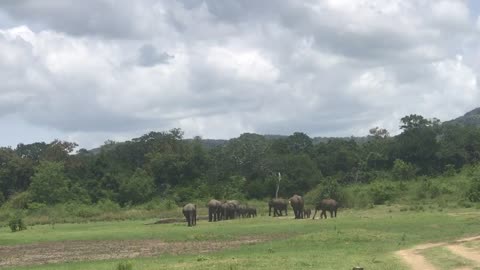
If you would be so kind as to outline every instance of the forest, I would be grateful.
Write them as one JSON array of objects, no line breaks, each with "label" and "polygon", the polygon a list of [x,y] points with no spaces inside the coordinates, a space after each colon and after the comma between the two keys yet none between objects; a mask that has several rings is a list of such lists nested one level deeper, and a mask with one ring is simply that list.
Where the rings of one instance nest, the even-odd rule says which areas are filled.
[{"label": "forest", "polygon": [[[407,183],[416,183],[425,194],[418,197],[433,197],[437,194],[457,192],[431,182],[434,177],[451,176],[465,170],[473,170],[480,161],[480,129],[474,126],[451,123],[442,123],[436,119],[427,119],[419,115],[411,114],[400,119],[401,133],[392,137],[387,130],[375,127],[362,139],[331,138],[327,141],[315,141],[304,133],[296,132],[289,136],[268,136],[246,133],[236,138],[215,143],[201,138],[184,139],[182,130],[178,129],[162,132],[152,132],[125,142],[108,141],[98,149],[90,150],[82,149],[75,151],[77,143],[57,140],[47,143],[18,144],[15,148],[0,147],[0,203],[4,208],[25,209],[36,209],[57,204],[74,203],[89,205],[107,202],[116,204],[120,207],[128,207],[161,200],[180,205],[190,201],[206,201],[210,198],[224,199],[233,198],[244,200],[263,200],[274,197],[279,172],[281,176],[279,195],[285,197],[295,194],[306,195],[310,201],[325,197],[334,197],[346,206],[353,206],[347,191],[364,205],[385,203],[392,200],[396,189]],[[480,202],[480,178],[471,173],[465,185],[462,181],[460,196],[466,202]]]}]

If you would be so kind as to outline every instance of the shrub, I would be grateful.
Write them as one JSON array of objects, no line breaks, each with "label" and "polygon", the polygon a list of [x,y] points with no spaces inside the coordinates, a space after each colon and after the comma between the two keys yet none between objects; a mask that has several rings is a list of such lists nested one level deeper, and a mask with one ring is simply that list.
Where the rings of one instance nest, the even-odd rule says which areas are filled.
[{"label": "shrub", "polygon": [[18,209],[27,209],[29,204],[31,201],[31,197],[29,192],[20,192],[22,193],[18,193],[11,197],[8,203],[11,208]]},{"label": "shrub", "polygon": [[391,201],[394,197],[395,193],[395,186],[391,183],[384,181],[380,182],[373,182],[369,187],[369,192],[374,204],[383,204],[387,201]]},{"label": "shrub", "polygon": [[321,200],[326,198],[330,198],[334,199],[338,201],[343,201],[343,195],[340,186],[336,180],[332,178],[327,178],[319,184],[312,190],[305,195],[306,204],[313,205],[317,204]]},{"label": "shrub", "polygon": [[412,179],[415,177],[416,173],[417,170],[415,166],[411,164],[400,159],[397,159],[394,161],[394,165],[392,169],[392,176],[393,176],[395,180],[407,180]]},{"label": "shrub", "polygon": [[120,200],[122,204],[133,204],[142,203],[148,201],[152,196],[155,190],[154,180],[145,170],[141,169],[137,169],[133,175],[129,178],[123,180],[121,183],[119,188],[120,192]]},{"label": "shrub", "polygon": [[480,176],[474,176],[471,180],[470,186],[468,188],[466,194],[467,199],[472,202],[480,202]]},{"label": "shrub", "polygon": [[455,175],[456,174],[456,170],[454,165],[453,164],[449,164],[445,166],[443,174],[444,174],[444,176],[450,177]]},{"label": "shrub", "polygon": [[102,200],[97,203],[97,207],[103,212],[117,212],[121,210],[121,207],[116,203],[108,199],[104,199],[106,200]]},{"label": "shrub", "polygon": [[342,191],[342,206],[345,207],[364,208],[368,207],[372,205],[372,199],[366,187],[368,187],[365,185],[363,186],[357,186],[349,188],[346,188],[346,189]]},{"label": "shrub", "polygon": [[9,224],[8,224],[12,232],[15,232],[25,230],[27,229],[25,224],[22,219],[23,218],[13,217],[9,222]]},{"label": "shrub", "polygon": [[122,262],[118,263],[117,268],[116,266],[116,270],[132,270],[133,268],[133,267],[132,263],[127,261],[128,262]]},{"label": "shrub", "polygon": [[35,173],[32,177],[32,181],[29,188],[33,201],[41,203],[52,204],[61,203],[67,201],[69,199],[69,188],[68,190],[69,181],[64,172],[64,164],[60,162],[51,162],[43,161],[37,167]]}]

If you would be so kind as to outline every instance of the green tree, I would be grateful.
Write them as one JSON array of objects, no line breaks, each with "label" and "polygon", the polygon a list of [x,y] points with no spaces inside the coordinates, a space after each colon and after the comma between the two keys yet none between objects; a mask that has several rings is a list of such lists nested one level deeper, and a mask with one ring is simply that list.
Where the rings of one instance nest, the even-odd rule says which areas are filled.
[{"label": "green tree", "polygon": [[402,124],[403,133],[402,133],[396,137],[396,145],[392,159],[399,159],[413,164],[419,167],[420,173],[427,174],[432,173],[439,170],[439,165],[437,153],[439,148],[438,137],[439,130],[438,125],[438,120],[432,121],[424,119],[422,116],[416,115],[412,115],[402,118],[403,126]]},{"label": "green tree", "polygon": [[61,162],[42,161],[35,169],[35,173],[32,178],[32,182],[29,189],[31,195],[34,202],[50,204],[62,203],[70,199],[69,188],[69,180],[66,176],[64,170],[64,164]]},{"label": "green tree", "polygon": [[134,204],[142,203],[147,201],[151,199],[155,191],[155,187],[153,178],[143,169],[137,169],[131,177],[124,179],[120,185],[120,202],[123,204],[129,203]]},{"label": "green tree", "polygon": [[396,181],[397,180],[410,180],[414,178],[416,174],[416,170],[415,166],[409,163],[399,159],[394,160],[394,165],[392,169],[392,174]]}]

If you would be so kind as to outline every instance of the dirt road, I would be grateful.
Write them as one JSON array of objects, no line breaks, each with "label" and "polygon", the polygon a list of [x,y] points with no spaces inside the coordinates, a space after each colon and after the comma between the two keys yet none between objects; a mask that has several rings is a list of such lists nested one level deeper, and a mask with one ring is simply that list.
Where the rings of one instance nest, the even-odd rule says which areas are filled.
[{"label": "dirt road", "polygon": [[[396,254],[398,256],[413,270],[437,270],[437,268],[422,255],[420,253],[424,250],[431,248],[443,246],[447,247],[452,253],[458,256],[462,257],[475,263],[480,265],[480,251],[463,246],[464,243],[474,241],[480,241],[480,236],[476,236],[457,240],[453,242],[432,243],[419,245],[409,249],[397,251]],[[464,267],[463,268],[454,269],[457,270],[472,270],[472,268]]]}]

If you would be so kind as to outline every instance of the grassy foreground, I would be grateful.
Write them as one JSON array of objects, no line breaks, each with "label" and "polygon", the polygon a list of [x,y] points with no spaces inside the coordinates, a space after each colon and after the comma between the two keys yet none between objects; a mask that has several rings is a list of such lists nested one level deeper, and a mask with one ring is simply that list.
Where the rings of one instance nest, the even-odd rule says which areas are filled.
[{"label": "grassy foreground", "polygon": [[[183,224],[146,225],[147,221],[105,222],[78,224],[59,224],[54,227],[48,225],[34,226],[23,232],[11,233],[5,228],[0,228],[0,245],[9,245],[53,241],[76,240],[153,239],[172,241],[223,240],[233,239],[243,236],[271,236],[273,241],[202,255],[163,255],[152,258],[142,258],[130,260],[134,269],[266,269],[352,269],[356,264],[369,269],[387,270],[406,269],[404,265],[393,255],[393,251],[410,247],[420,243],[451,240],[465,236],[479,234],[480,211],[473,209],[461,209],[445,211],[432,210],[425,212],[401,211],[395,206],[385,206],[367,210],[346,210],[340,211],[337,219],[317,220],[298,220],[263,217],[217,223],[199,222],[195,228],[188,228]],[[123,260],[110,260],[108,261],[77,262],[5,269],[108,270],[116,269],[116,265]]]}]

